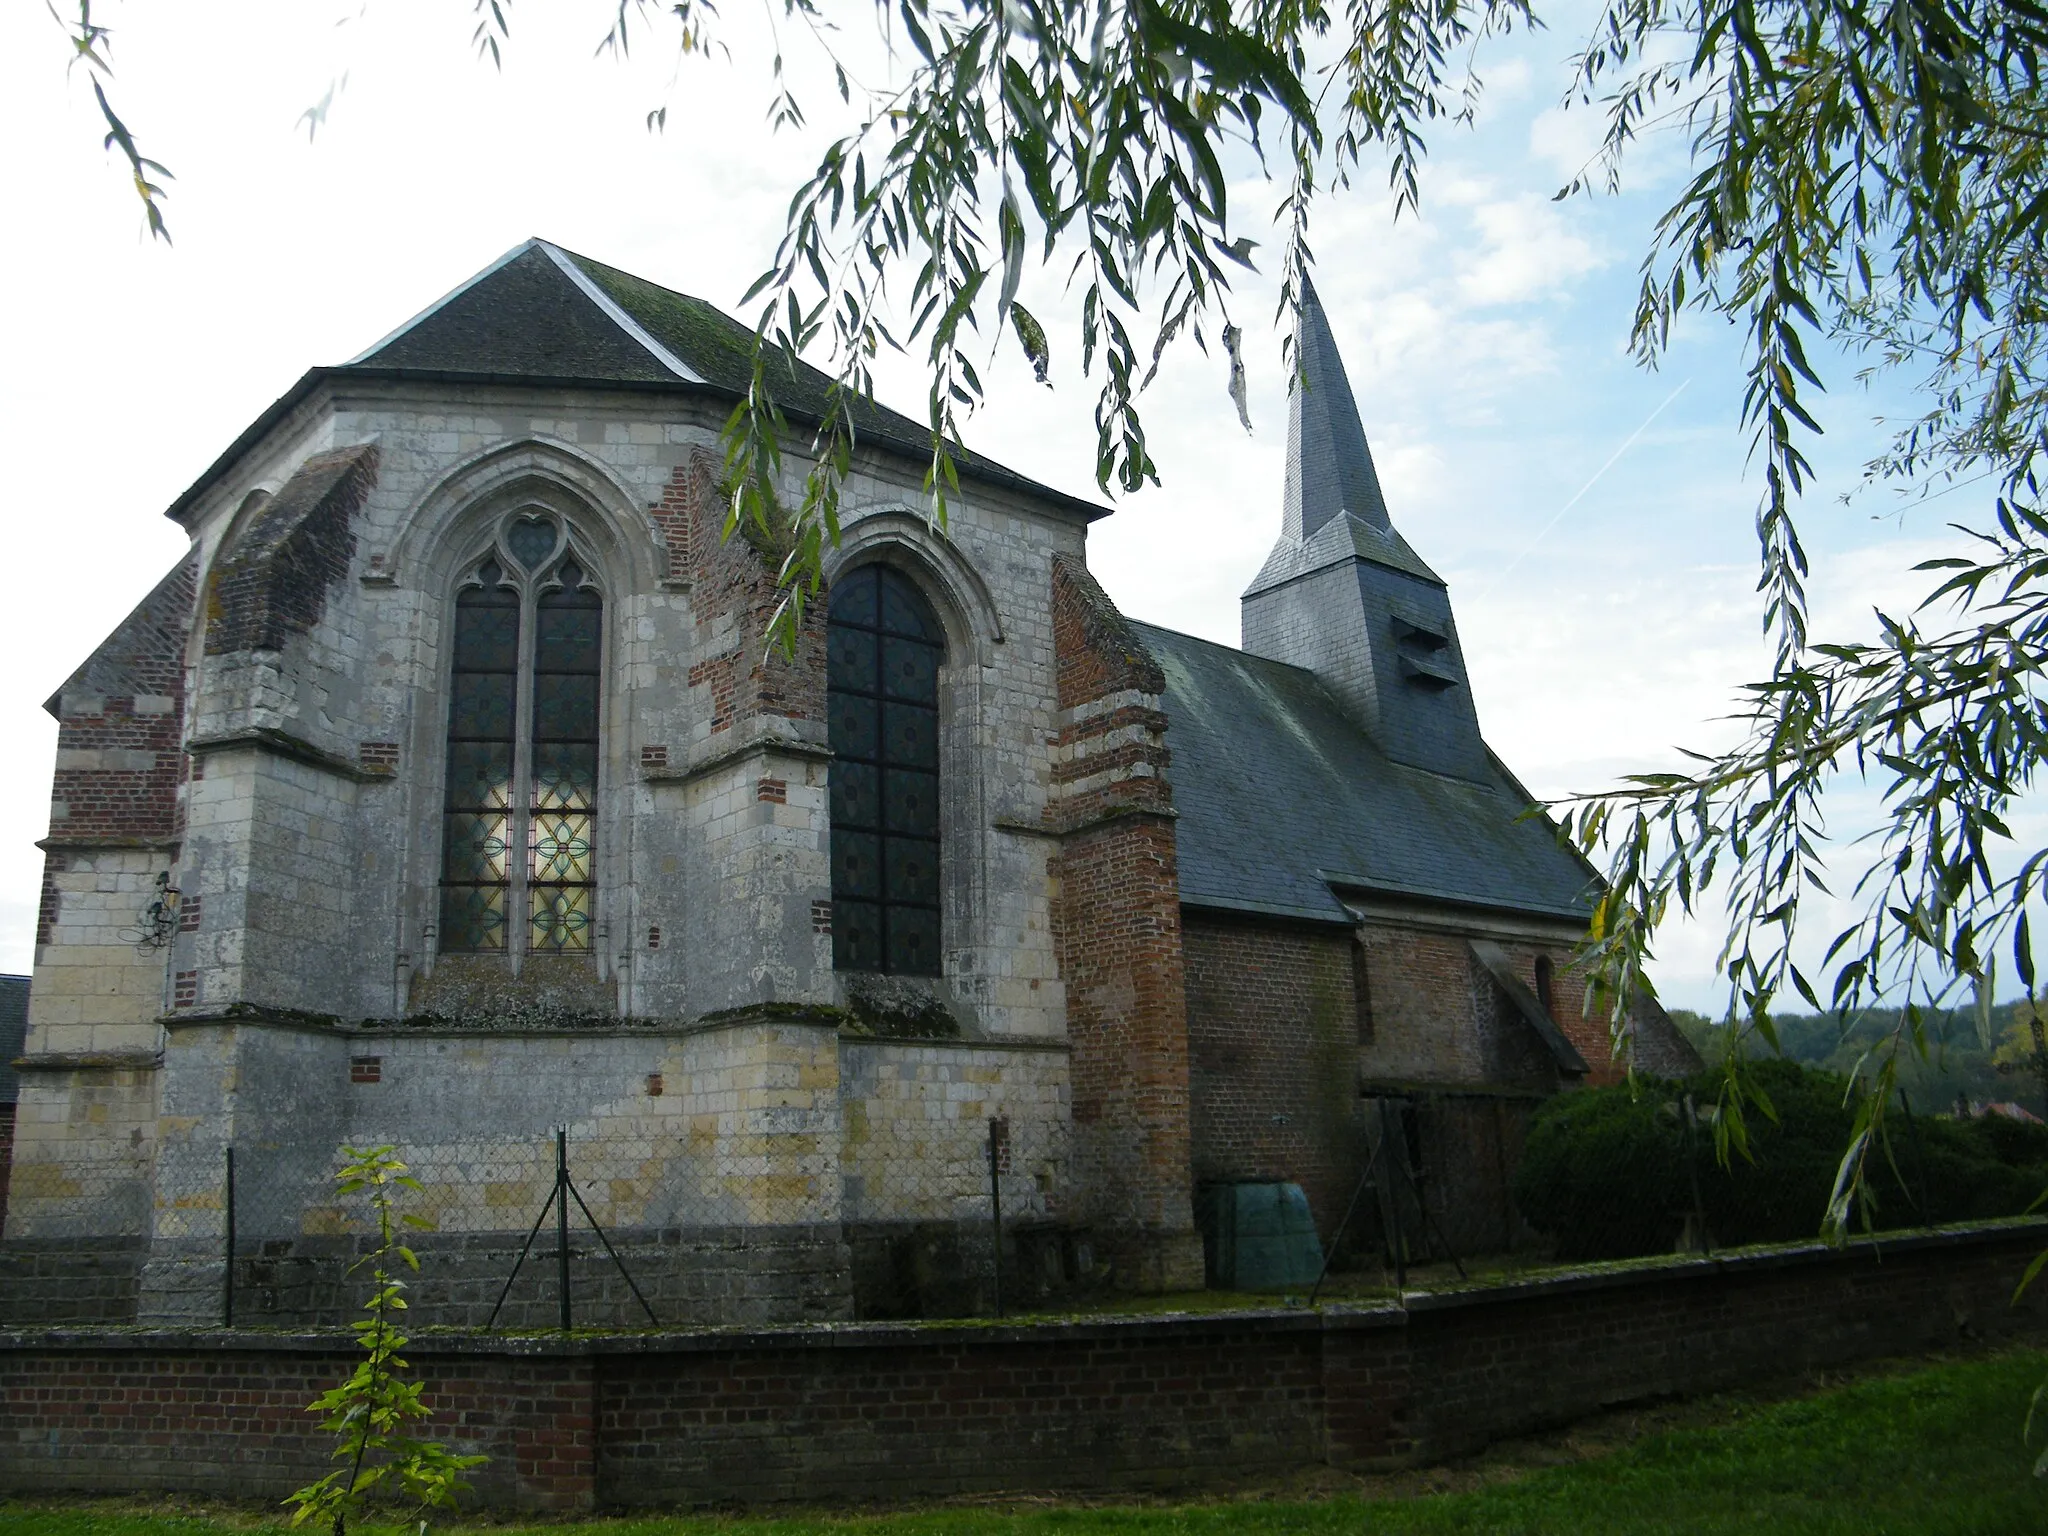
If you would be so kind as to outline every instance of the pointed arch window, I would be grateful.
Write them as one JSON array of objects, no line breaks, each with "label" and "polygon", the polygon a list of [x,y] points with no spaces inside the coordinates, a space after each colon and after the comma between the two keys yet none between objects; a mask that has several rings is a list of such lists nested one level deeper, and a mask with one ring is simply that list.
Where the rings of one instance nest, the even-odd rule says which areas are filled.
[{"label": "pointed arch window", "polygon": [[838,969],[929,976],[940,975],[940,889],[938,675],[944,657],[943,632],[928,602],[909,579],[885,565],[859,567],[832,585],[828,624],[831,815],[834,961]]},{"label": "pointed arch window", "polygon": [[454,604],[439,948],[446,953],[588,953],[592,948],[595,911],[594,854],[604,604],[562,525],[552,517],[512,517],[464,579]]}]

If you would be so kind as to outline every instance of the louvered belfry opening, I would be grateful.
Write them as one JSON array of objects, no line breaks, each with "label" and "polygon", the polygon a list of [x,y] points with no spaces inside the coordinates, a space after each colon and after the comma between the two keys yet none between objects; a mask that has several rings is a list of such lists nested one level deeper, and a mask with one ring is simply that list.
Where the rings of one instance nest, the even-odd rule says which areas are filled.
[{"label": "louvered belfry opening", "polygon": [[941,972],[938,673],[944,658],[943,632],[930,605],[909,578],[886,566],[869,564],[834,582],[829,609],[829,694],[834,961],[837,969],[935,977]]}]

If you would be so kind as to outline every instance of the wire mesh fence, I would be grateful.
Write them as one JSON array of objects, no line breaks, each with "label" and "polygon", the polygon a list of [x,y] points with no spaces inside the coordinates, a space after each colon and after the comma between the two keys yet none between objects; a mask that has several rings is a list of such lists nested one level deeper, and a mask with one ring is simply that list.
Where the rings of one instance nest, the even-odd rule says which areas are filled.
[{"label": "wire mesh fence", "polygon": [[[1074,1247],[1058,1224],[1054,1190],[1062,1139],[1053,1126],[999,1119],[875,1127],[836,1165],[787,1146],[748,1146],[738,1137],[695,1148],[686,1139],[622,1133],[457,1140],[401,1151],[414,1184],[396,1200],[422,1267],[407,1279],[414,1322],[482,1327],[681,1326],[995,1313],[1045,1298],[1069,1277]],[[339,1193],[330,1160],[284,1141],[197,1149],[158,1159],[149,1228],[159,1309],[240,1326],[330,1322],[359,1303],[353,1271],[375,1231],[368,1204]]]},{"label": "wire mesh fence", "polygon": [[[1091,1232],[1072,1207],[1070,1131],[1060,1119],[877,1113],[873,1097],[828,1139],[768,1117],[744,1135],[722,1127],[587,1124],[529,1134],[457,1136],[399,1150],[418,1186],[400,1197],[422,1268],[408,1280],[413,1322],[478,1328],[647,1327],[988,1315],[1061,1306],[1115,1283],[1090,1255]],[[1723,1155],[1706,1083],[1655,1083],[1550,1098],[1413,1089],[1358,1099],[1351,1145],[1314,1168],[1261,1170],[1255,1183],[1280,1191],[1261,1218],[1197,1190],[1212,1288],[1340,1298],[1448,1281],[1512,1281],[1549,1268],[1813,1238],[1832,1192],[1851,1126],[1836,1083],[1767,1079],[1776,1118],[1752,1116],[1747,1154]],[[109,1138],[17,1164],[1,1262],[107,1234],[136,1248],[145,1317],[243,1326],[329,1324],[351,1315],[363,1297],[356,1265],[373,1235],[369,1208],[336,1188],[337,1146],[286,1127],[230,1146],[188,1138],[144,1152]],[[1851,1223],[1883,1231],[2022,1214],[2048,1184],[2048,1126],[1947,1107],[1933,1114],[1898,1096],[1869,1146]],[[75,1297],[79,1319],[103,1320],[96,1278]]]}]

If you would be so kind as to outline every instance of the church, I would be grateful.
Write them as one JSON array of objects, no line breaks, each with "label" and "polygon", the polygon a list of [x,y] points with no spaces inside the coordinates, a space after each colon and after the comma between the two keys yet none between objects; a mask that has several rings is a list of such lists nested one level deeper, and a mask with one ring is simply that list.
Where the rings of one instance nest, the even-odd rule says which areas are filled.
[{"label": "church", "polygon": [[[1472,1254],[1524,1243],[1506,1189],[1529,1110],[1551,1095],[1622,1071],[1571,967],[1598,875],[1557,838],[1481,735],[1445,584],[1394,526],[1325,312],[1305,298],[1276,543],[1244,592],[1240,649],[1158,628],[1121,613],[1087,568],[1088,527],[1108,510],[967,452],[946,526],[923,515],[924,425],[866,403],[827,586],[791,654],[763,647],[781,551],[756,530],[726,538],[719,431],[750,378],[752,331],[707,303],[532,239],[349,363],[309,370],[168,509],[191,549],[48,703],[61,726],[1,1253],[37,1254],[45,1291],[0,1310],[58,1316],[49,1276],[91,1272],[104,1321],[214,1318],[226,1269],[280,1323],[328,1309],[355,1232],[331,1185],[344,1146],[395,1145],[420,1177],[429,1218],[415,1321],[475,1323],[550,1192],[560,1134],[583,1207],[669,1322],[774,1322],[960,1311],[961,1246],[999,1200],[1019,1292],[1200,1289],[1206,1194],[1240,1184],[1296,1184],[1326,1246],[1373,1161],[1402,1162],[1435,1244]],[[1694,1064],[1684,1040],[1647,996],[1631,1016],[1635,1064],[1668,1073]],[[822,409],[828,379],[799,364],[780,400],[798,431]]]}]

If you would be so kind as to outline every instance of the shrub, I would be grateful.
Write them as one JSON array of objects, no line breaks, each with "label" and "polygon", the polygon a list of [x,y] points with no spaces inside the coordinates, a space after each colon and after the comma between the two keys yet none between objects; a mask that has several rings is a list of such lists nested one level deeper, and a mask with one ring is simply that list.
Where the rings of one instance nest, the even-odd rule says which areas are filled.
[{"label": "shrub", "polygon": [[[1712,1105],[1717,1085],[1711,1073],[1677,1081],[1641,1078],[1634,1084],[1560,1094],[1534,1115],[1513,1184],[1514,1199],[1529,1225],[1553,1239],[1560,1259],[1604,1259],[1671,1251],[1698,1197],[1711,1240],[1725,1246],[1800,1239],[1816,1235],[1852,1125],[1845,1078],[1774,1059],[1752,1069],[1776,1114],[1749,1114],[1749,1157],[1734,1152],[1727,1167],[1716,1160],[1712,1130],[1703,1121],[1689,1139],[1681,1107],[1688,1093],[1699,1106]],[[1889,1141],[1876,1148],[1867,1167],[1863,1218],[1876,1230],[2008,1216],[2023,1213],[2048,1185],[2048,1128],[1994,1118],[1966,1122],[1895,1112],[1888,1119]]]}]

